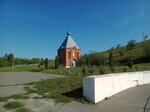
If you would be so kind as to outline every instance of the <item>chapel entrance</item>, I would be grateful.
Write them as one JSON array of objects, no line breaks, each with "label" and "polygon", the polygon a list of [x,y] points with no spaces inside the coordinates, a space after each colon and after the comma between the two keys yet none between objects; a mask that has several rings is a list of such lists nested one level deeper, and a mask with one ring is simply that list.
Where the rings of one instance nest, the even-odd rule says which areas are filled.
[{"label": "chapel entrance", "polygon": [[72,61],[72,67],[76,67],[76,60],[74,58]]}]

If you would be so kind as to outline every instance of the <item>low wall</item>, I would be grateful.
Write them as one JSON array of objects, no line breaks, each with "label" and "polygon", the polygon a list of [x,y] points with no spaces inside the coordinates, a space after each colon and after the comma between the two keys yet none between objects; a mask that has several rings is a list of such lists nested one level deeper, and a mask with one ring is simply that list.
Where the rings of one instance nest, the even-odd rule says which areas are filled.
[{"label": "low wall", "polygon": [[137,72],[121,73],[117,73],[104,75],[90,76],[84,78],[83,81],[83,96],[88,100],[92,102],[97,103],[103,100],[107,97],[109,97],[117,93],[125,90],[132,87],[139,85],[147,84],[150,83],[150,71],[146,71],[142,72]]}]

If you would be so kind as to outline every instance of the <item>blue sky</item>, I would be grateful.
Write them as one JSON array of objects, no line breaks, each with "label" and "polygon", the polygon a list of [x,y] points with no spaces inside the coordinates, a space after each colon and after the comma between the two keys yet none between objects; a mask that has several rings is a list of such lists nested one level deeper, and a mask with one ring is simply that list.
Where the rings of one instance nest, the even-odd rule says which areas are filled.
[{"label": "blue sky", "polygon": [[57,50],[66,37],[66,33],[69,27],[72,36],[77,43],[81,50],[82,54],[91,51],[101,51],[106,50],[110,48],[119,44],[125,45],[129,39],[134,39],[141,42],[142,38],[141,32],[143,32],[150,35],[150,0],[0,0],[0,56],[2,56],[6,53],[14,53],[15,57],[28,58],[38,57],[43,58],[53,58],[57,55]]}]

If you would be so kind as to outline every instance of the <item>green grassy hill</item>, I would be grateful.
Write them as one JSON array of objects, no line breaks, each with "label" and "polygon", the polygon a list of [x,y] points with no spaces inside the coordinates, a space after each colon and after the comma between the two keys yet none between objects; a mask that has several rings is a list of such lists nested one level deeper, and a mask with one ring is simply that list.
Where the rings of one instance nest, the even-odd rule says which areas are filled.
[{"label": "green grassy hill", "polygon": [[[147,41],[144,41],[136,43],[135,47],[133,49],[129,50],[127,50],[126,46],[123,46],[119,48],[116,48],[112,49],[112,52],[114,57],[114,61],[118,63],[125,64],[128,62],[129,57],[132,57],[133,58],[133,62],[137,64],[138,63],[143,63],[147,62],[147,58],[146,60],[145,57],[144,50],[145,46],[149,46],[150,48],[150,40],[145,40]],[[109,53],[109,50],[101,52],[97,53],[100,54],[106,57],[108,57]]]}]

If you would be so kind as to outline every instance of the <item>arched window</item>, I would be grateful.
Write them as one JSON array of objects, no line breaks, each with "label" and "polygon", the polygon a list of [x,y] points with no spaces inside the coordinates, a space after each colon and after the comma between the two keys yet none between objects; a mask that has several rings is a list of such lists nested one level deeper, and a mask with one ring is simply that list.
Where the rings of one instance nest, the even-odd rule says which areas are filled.
[{"label": "arched window", "polygon": [[77,58],[79,58],[79,52],[77,52]]}]

